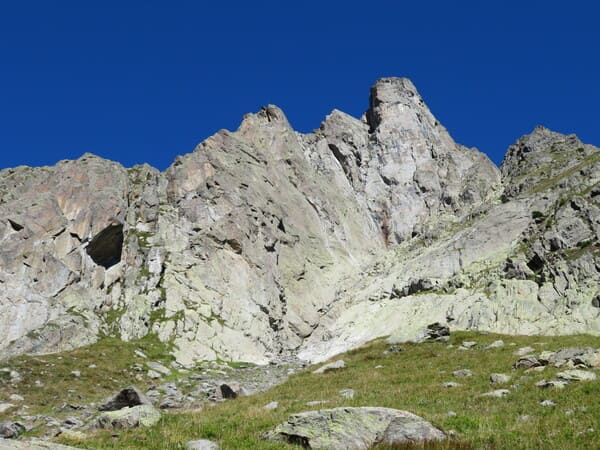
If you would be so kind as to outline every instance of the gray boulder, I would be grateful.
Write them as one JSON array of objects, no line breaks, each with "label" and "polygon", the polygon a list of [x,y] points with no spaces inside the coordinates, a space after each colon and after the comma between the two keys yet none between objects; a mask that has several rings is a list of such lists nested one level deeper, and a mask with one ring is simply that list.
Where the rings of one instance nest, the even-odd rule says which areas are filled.
[{"label": "gray boulder", "polygon": [[150,405],[143,404],[137,406],[129,407],[118,410],[102,412],[97,419],[96,424],[97,428],[110,429],[125,429],[141,427],[150,427],[159,422],[161,416],[159,411]]},{"label": "gray boulder", "polygon": [[26,431],[25,426],[19,422],[2,422],[0,425],[0,438],[8,439],[12,439],[16,438]]},{"label": "gray boulder", "polygon": [[369,407],[337,408],[327,410],[311,411],[290,416],[287,422],[277,427],[272,431],[267,433],[264,437],[275,441],[301,445],[307,448],[339,450],[346,449],[368,449],[378,444],[387,445],[393,445],[445,439],[445,434],[431,424],[420,417],[406,411],[385,408]]},{"label": "gray boulder", "polygon": [[565,381],[593,381],[597,379],[597,375],[593,372],[590,371],[573,369],[574,370],[569,370],[557,373],[556,376],[559,379]]},{"label": "gray boulder", "polygon": [[504,384],[508,383],[511,379],[511,376],[505,374],[499,373],[492,373],[490,376],[490,382],[493,384]]},{"label": "gray boulder", "polygon": [[219,445],[215,442],[208,440],[202,439],[198,440],[190,441],[186,443],[186,449],[191,450],[219,450]]}]

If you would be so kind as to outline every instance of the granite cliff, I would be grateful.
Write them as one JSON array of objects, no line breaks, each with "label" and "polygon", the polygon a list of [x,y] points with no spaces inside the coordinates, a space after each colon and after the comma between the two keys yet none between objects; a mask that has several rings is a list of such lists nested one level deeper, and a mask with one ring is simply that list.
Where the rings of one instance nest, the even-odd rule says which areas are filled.
[{"label": "granite cliff", "polygon": [[106,334],[132,340],[153,332],[168,345],[180,366],[190,367],[200,360],[246,361],[261,364],[294,356],[315,362],[384,335],[399,341],[414,338],[422,327],[434,321],[447,322],[451,328],[526,334],[600,333],[600,258],[598,243],[600,232],[600,152],[573,135],[565,136],[539,127],[510,147],[500,170],[481,152],[458,145],[431,113],[409,79],[384,78],[372,86],[368,111],[359,120],[336,110],[326,117],[319,129],[309,134],[295,133],[281,110],[271,105],[245,117],[236,132],[222,130],[173,163],[164,173],[144,164],[129,169],[90,154],[49,167],[19,167],[0,171],[0,357],[65,350],[91,343]]}]

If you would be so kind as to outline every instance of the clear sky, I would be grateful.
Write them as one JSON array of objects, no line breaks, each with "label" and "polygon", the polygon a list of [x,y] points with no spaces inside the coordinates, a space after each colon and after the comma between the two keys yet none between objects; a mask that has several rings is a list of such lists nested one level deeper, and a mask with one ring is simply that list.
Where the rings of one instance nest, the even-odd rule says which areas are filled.
[{"label": "clear sky", "polygon": [[146,162],[164,170],[177,155],[192,151],[196,144],[222,128],[236,129],[243,115],[271,102],[281,107],[296,130],[307,132],[315,128],[334,107],[358,117],[367,108],[369,88],[376,79],[385,76],[406,76],[412,79],[432,111],[460,144],[478,147],[499,164],[508,145],[540,124],[564,133],[577,133],[584,142],[600,145],[599,107],[600,103],[600,8],[591,1],[360,1],[177,1],[130,0],[76,1],[0,1],[0,168],[21,165],[45,165],[91,152],[127,165]]}]

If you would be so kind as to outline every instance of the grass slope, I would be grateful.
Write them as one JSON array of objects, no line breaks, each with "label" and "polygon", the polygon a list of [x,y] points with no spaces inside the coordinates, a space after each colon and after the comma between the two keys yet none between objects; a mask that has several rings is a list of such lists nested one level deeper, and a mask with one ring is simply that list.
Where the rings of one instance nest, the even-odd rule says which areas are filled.
[{"label": "grass slope", "polygon": [[[600,347],[600,338],[588,336],[542,337],[516,337],[456,332],[451,337],[452,349],[441,343],[405,344],[399,353],[383,353],[389,346],[380,340],[341,356],[346,361],[347,369],[314,376],[310,369],[290,377],[288,381],[265,393],[229,401],[206,408],[200,413],[164,414],[159,424],[152,428],[116,432],[96,431],[85,442],[58,438],[61,443],[93,449],[184,449],[188,440],[204,438],[218,441],[223,449],[268,449],[297,447],[270,443],[260,439],[261,435],[286,419],[291,414],[318,408],[304,405],[309,401],[328,401],[321,408],[344,406],[380,406],[404,409],[420,415],[446,431],[453,430],[456,434],[451,443],[424,448],[496,449],[567,449],[600,448],[600,381],[574,383],[561,390],[545,390],[535,387],[534,383],[542,379],[551,379],[559,369],[548,367],[544,372],[524,374],[524,370],[511,370],[511,366],[519,358],[513,353],[520,347],[530,345],[538,352],[576,346]],[[497,339],[503,339],[506,344],[504,348],[460,350],[456,347],[464,340],[475,340],[481,346]],[[513,378],[509,386],[492,386],[488,376],[494,372],[510,374]],[[490,390],[505,387],[512,391],[506,398],[481,398],[477,396]],[[472,370],[473,377],[455,379],[451,372],[464,368]],[[338,391],[345,388],[352,388],[357,392],[353,400],[342,399]],[[118,373],[114,372],[106,376],[106,387],[113,386]],[[264,410],[263,406],[272,401],[279,401],[279,408],[273,411]],[[446,381],[458,381],[462,387],[445,388],[440,385]],[[543,407],[539,403],[547,398],[557,403],[555,407]],[[454,411],[457,416],[449,417],[448,411]],[[121,359],[113,354],[114,361]],[[522,415],[530,416],[524,421]]]}]

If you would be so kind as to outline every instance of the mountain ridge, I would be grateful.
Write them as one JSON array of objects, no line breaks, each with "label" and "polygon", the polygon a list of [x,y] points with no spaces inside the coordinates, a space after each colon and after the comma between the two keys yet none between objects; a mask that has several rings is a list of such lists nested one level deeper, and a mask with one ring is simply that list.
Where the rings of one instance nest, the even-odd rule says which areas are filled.
[{"label": "mountain ridge", "polygon": [[295,133],[282,111],[272,104],[245,116],[237,131],[221,130],[198,145],[192,153],[179,156],[163,173],[145,163],[129,169],[86,152],[80,159],[40,168],[19,167],[0,171],[0,283],[5,289],[0,301],[0,340],[4,356],[57,351],[91,343],[101,335],[117,335],[128,341],[155,332],[161,341],[171,344],[177,364],[189,368],[201,360],[221,359],[262,364],[295,355],[315,362],[383,335],[408,340],[430,321],[446,321],[456,328],[518,333],[600,331],[593,302],[599,291],[596,252],[599,229],[594,186],[598,179],[597,148],[581,143],[574,135],[564,136],[539,126],[510,147],[500,169],[481,152],[458,145],[428,109],[411,81],[403,78],[383,78],[372,86],[368,111],[359,120],[334,109],[313,133]]}]

